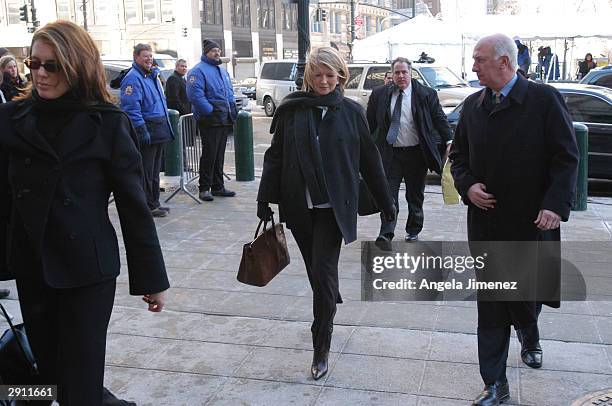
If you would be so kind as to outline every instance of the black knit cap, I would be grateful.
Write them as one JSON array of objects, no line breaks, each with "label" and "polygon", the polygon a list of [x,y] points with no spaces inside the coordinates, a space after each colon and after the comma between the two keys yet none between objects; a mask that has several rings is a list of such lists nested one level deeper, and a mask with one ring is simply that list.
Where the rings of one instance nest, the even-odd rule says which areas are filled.
[{"label": "black knit cap", "polygon": [[203,50],[204,54],[207,54],[210,50],[214,48],[219,48],[220,50],[220,45],[217,43],[215,41],[206,39],[206,40],[203,41]]}]

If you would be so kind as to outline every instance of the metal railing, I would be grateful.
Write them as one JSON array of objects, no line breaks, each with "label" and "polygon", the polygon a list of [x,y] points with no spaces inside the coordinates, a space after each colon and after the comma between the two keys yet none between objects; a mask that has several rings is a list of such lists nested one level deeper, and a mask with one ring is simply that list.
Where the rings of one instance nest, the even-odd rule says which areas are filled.
[{"label": "metal railing", "polygon": [[199,178],[199,171],[200,159],[202,151],[202,145],[197,122],[192,113],[180,117],[178,125],[179,131],[179,149],[183,152],[180,155],[180,165],[181,171],[179,188],[172,193],[165,201],[167,203],[176,195],[181,191],[185,193],[198,203],[201,204],[201,201],[186,188],[188,184]]}]

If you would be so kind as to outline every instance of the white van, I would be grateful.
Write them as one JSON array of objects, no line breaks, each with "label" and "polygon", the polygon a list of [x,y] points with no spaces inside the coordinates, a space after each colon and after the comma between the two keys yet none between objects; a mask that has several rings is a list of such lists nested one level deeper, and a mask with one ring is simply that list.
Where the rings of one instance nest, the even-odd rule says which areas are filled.
[{"label": "white van", "polygon": [[276,107],[285,96],[296,90],[295,80],[297,72],[297,61],[293,60],[273,60],[263,62],[256,85],[256,101],[257,105],[263,106],[265,114],[269,117],[273,115]]}]

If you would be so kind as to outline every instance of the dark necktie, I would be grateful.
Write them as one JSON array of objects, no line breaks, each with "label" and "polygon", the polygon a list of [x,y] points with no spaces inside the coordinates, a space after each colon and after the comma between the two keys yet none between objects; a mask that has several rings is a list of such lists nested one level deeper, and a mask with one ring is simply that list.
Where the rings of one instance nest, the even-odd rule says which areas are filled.
[{"label": "dark necktie", "polygon": [[401,109],[403,97],[403,90],[400,90],[397,98],[395,103],[391,118],[391,121],[388,133],[386,139],[389,144],[392,145],[395,143],[399,135],[400,123],[401,113]]}]

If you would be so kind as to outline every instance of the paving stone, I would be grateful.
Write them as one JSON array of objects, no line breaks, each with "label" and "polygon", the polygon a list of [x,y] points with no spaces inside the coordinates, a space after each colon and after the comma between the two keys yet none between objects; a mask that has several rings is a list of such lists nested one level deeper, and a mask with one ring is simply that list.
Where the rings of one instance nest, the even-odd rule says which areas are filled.
[{"label": "paving stone", "polygon": [[527,405],[548,406],[568,405],[581,396],[593,391],[611,387],[612,383],[612,375],[607,375],[584,373],[553,371],[526,369],[520,369],[520,380],[521,402]]},{"label": "paving stone", "polygon": [[[140,406],[177,405],[193,406],[205,404],[223,384],[227,378],[202,375],[150,370],[132,369],[128,375],[121,371],[127,368],[110,367],[107,371],[107,382],[111,384],[109,388],[120,398],[136,402]],[[116,386],[113,377],[120,374],[122,379],[128,377],[128,381],[123,385]]]},{"label": "paving stone", "polygon": [[[239,369],[234,373],[234,377],[277,381],[315,385],[323,385],[325,379],[314,381],[310,374],[310,367],[312,362],[313,352],[304,350],[295,350],[276,348],[256,348],[247,358]],[[338,353],[330,353],[330,366],[334,364],[338,356]]]},{"label": "paving stone", "polygon": [[596,323],[594,318],[576,315],[551,312],[549,313],[542,313],[539,318],[538,323],[540,331],[540,337],[544,339],[549,339],[567,341],[593,343],[601,343],[601,340],[597,332]]},{"label": "paving stone", "polygon": [[336,388],[328,387],[324,387],[316,403],[317,406],[351,405],[352,406],[368,406],[372,405],[383,406],[416,406],[416,396],[407,394],[391,393]]},{"label": "paving stone", "polygon": [[418,304],[399,302],[373,302],[369,304],[360,324],[372,326],[408,328],[427,330],[433,330],[439,310],[438,306],[426,304]]},{"label": "paving stone", "polygon": [[468,307],[441,306],[435,326],[437,331],[462,332],[468,334],[474,334],[477,329],[477,309]]},{"label": "paving stone", "polygon": [[[460,400],[450,399],[437,397],[417,396],[417,405],[420,406],[467,406],[470,402],[466,403],[466,400]],[[478,395],[476,394],[473,396],[475,397]],[[508,405],[505,402],[504,405]]]},{"label": "paving stone", "polygon": [[392,328],[357,327],[349,339],[343,353],[368,355],[418,359],[427,359],[431,338],[431,332]]},{"label": "paving stone", "polygon": [[341,354],[338,362],[334,365],[326,384],[331,386],[343,388],[370,390],[385,392],[396,392],[416,395],[423,372],[425,361],[416,360],[346,354]]},{"label": "paving stone", "polygon": [[606,344],[612,344],[612,317],[598,316],[594,318],[596,323],[599,334],[601,337],[601,341]]},{"label": "paving stone", "polygon": [[141,336],[117,334],[110,334],[107,336],[106,355],[106,360],[107,364],[112,364],[116,366],[123,366],[141,368],[150,368],[151,362],[162,354],[165,349],[169,348],[171,341],[166,339],[154,338]]},{"label": "paving stone", "polygon": [[[427,361],[425,368],[424,377],[419,393],[421,395],[432,396],[446,398],[455,398],[469,400],[473,400],[482,390],[484,386],[479,372],[479,368],[477,364],[466,364],[446,362],[431,361]],[[510,387],[510,395],[513,401],[517,401],[519,392],[517,369],[508,367],[506,372]]]},{"label": "paving stone", "polygon": [[[432,337],[431,350],[429,354],[429,359],[435,361],[440,361],[471,364],[478,364],[478,355],[477,336],[473,334],[438,332],[433,332]],[[520,347],[517,340],[511,340],[508,361],[508,366],[517,367],[517,357],[512,355],[520,351]]]},{"label": "paving stone", "polygon": [[[311,323],[307,322],[294,322],[276,321],[274,328],[270,328],[265,337],[265,346],[288,348],[293,349],[313,350],[312,336],[310,328]],[[331,352],[340,352],[345,345],[354,328],[339,325],[335,325],[333,332],[331,346]]]},{"label": "paving stone", "polygon": [[[541,344],[544,352],[544,360],[542,369],[565,371],[573,371],[593,373],[612,374],[612,368],[606,357],[606,346],[594,344],[576,343],[571,343],[556,341],[541,340]],[[525,368],[529,368],[521,362],[518,367]]]},{"label": "paving stone", "polygon": [[608,302],[602,301],[593,301],[589,303],[593,315],[602,316],[612,317],[612,301]]},{"label": "paving stone", "polygon": [[243,345],[215,343],[197,341],[177,340],[171,340],[164,348],[161,354],[150,362],[150,367],[156,369],[212,375],[231,376],[234,371],[238,368],[251,352],[254,347]]},{"label": "paving stone", "polygon": [[321,390],[319,386],[269,381],[246,379],[243,378],[239,379],[233,378],[227,380],[221,390],[206,404],[212,406],[230,406],[241,405],[258,406],[281,405],[313,405],[317,397]]}]

